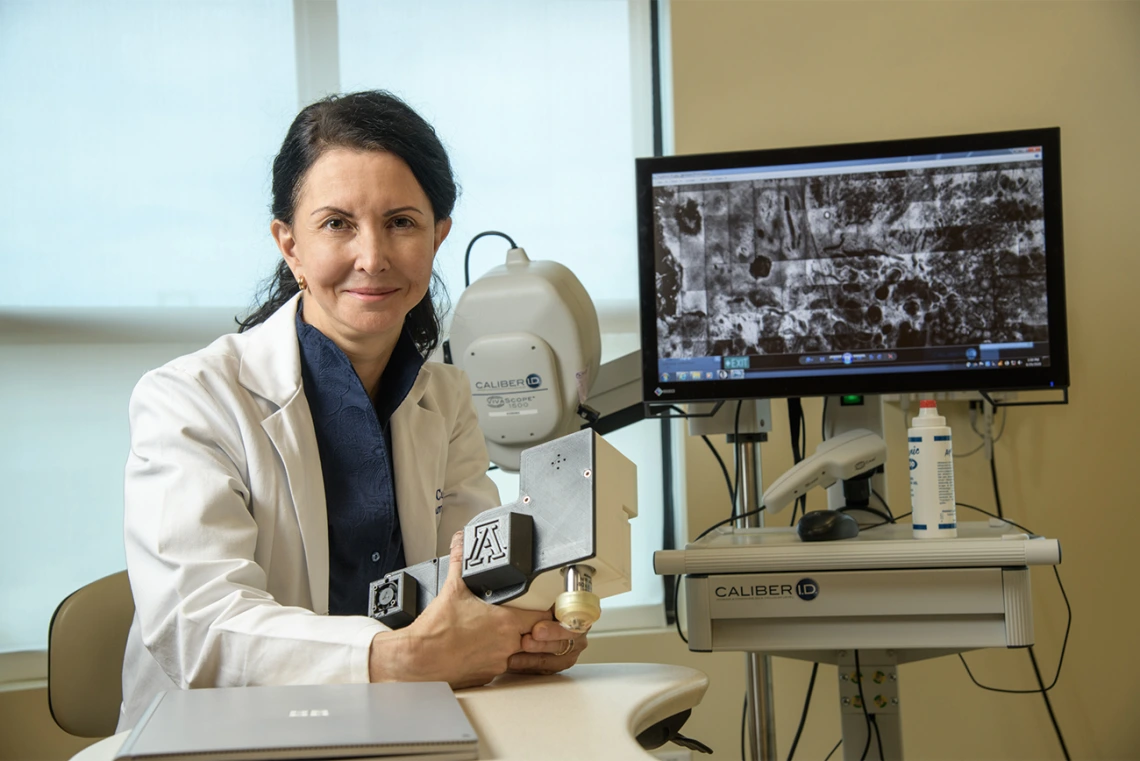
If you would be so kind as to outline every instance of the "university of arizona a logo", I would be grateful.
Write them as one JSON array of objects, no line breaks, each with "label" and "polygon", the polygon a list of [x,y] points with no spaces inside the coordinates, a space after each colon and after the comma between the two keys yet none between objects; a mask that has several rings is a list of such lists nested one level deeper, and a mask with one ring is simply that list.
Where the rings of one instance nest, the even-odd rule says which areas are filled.
[{"label": "university of arizona a logo", "polygon": [[467,568],[477,568],[485,564],[497,563],[505,558],[506,554],[500,533],[500,523],[498,519],[474,526],[475,538],[465,562]]}]

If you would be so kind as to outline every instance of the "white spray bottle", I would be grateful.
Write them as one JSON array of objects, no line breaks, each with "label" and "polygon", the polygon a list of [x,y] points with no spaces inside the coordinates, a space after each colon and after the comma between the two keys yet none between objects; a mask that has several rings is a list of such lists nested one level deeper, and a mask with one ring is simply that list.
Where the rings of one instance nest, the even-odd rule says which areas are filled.
[{"label": "white spray bottle", "polygon": [[908,437],[913,533],[914,538],[951,538],[957,536],[957,529],[951,432],[944,417],[938,415],[935,400],[921,400],[919,413],[912,421],[912,426],[908,431]]}]

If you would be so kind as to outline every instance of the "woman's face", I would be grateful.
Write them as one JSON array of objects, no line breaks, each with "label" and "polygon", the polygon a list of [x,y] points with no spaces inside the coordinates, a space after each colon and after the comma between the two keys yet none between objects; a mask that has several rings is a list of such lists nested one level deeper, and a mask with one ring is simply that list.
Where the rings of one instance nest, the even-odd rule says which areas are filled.
[{"label": "woman's face", "polygon": [[350,354],[395,345],[406,315],[428,293],[435,254],[451,228],[450,219],[435,221],[431,204],[409,167],[399,156],[386,152],[335,148],[327,150],[312,166],[303,180],[291,227],[280,220],[272,222],[273,235],[295,278],[305,277],[306,285],[303,318]]}]

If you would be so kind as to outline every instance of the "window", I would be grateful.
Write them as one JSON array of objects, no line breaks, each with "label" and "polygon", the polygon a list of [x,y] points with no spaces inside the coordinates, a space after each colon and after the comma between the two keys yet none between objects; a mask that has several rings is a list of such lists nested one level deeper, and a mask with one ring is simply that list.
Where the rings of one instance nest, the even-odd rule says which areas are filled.
[{"label": "window", "polygon": [[0,307],[37,308],[192,306],[246,307],[278,256],[268,233],[269,165],[297,105],[292,15],[289,4],[271,0],[167,3],[124,1],[49,0],[0,3],[0,70],[5,106],[0,112],[0,166],[7,181],[0,184],[0,249],[9,286],[0,291]]},{"label": "window", "polygon": [[[233,329],[229,317],[245,311],[279,256],[268,234],[270,162],[299,103],[333,80],[331,89],[385,88],[400,94],[434,123],[450,150],[463,191],[439,264],[454,301],[463,287],[463,253],[472,235],[489,228],[507,231],[535,259],[556,259],[571,267],[592,294],[603,322],[603,361],[637,348],[633,157],[650,153],[648,1],[543,0],[474,4],[451,0],[429,3],[298,0],[222,0],[151,3],[128,0],[0,0],[0,74],[6,105],[0,112],[0,172],[14,180],[0,184],[0,257],[9,286],[0,293],[0,481],[5,483],[0,540],[0,652],[44,649],[49,618],[59,600],[84,583],[122,568],[122,476],[128,448],[127,398],[143,372]],[[661,465],[657,423],[640,423],[608,437],[639,466],[640,517],[635,521],[635,593],[610,600],[606,621],[624,626],[651,625],[660,618],[661,581],[651,573],[651,554],[661,537]],[[473,278],[500,262],[507,247],[486,238],[471,253]],[[327,18],[334,11],[337,32],[297,42],[309,12]]]},{"label": "window", "polygon": [[[0,544],[0,651],[44,649],[49,619],[57,603],[81,585],[122,568],[122,480],[128,448],[127,401],[134,384],[145,371],[202,345],[234,325],[208,306],[232,315],[245,309],[278,255],[268,234],[268,167],[297,105],[291,4],[269,0],[178,3],[66,0],[0,2],[0,80],[5,98],[0,120],[0,250],[7,285],[0,294],[0,478],[4,485]],[[198,325],[177,329],[181,337],[155,336],[155,324],[173,319]]]}]

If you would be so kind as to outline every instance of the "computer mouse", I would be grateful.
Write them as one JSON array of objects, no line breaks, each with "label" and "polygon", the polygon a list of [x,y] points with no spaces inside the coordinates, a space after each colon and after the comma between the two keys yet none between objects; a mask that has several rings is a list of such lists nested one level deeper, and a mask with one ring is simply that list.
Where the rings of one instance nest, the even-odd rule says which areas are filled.
[{"label": "computer mouse", "polygon": [[805,514],[797,523],[797,532],[802,541],[828,541],[855,538],[859,533],[858,523],[848,514],[828,509],[813,511]]}]

